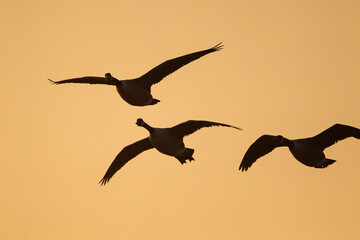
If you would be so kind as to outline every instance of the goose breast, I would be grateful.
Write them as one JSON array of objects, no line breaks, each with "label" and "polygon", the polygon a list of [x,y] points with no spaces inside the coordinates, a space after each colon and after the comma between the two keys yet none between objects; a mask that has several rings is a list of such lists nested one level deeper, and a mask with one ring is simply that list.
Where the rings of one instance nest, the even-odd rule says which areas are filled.
[{"label": "goose breast", "polygon": [[157,128],[150,136],[150,140],[153,146],[160,152],[167,155],[173,156],[177,156],[182,154],[185,149],[185,148],[184,144],[182,140],[170,134],[168,130],[166,129],[161,129]]},{"label": "goose breast", "polygon": [[152,97],[151,93],[144,88],[131,81],[123,81],[121,85],[122,86],[117,86],[117,90],[120,96],[127,102],[132,105],[138,106],[142,106],[147,105],[151,103]]},{"label": "goose breast", "polygon": [[313,167],[318,165],[318,164],[321,160],[325,158],[325,156],[322,150],[315,147],[305,140],[300,139],[298,140],[293,140],[294,145],[290,149],[291,152],[294,157],[299,161],[305,165]]}]

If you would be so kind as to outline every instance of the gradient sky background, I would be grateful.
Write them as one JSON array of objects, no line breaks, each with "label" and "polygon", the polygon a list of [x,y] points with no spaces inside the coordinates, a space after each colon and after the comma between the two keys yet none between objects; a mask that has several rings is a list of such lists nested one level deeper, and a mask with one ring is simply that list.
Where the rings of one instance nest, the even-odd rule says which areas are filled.
[{"label": "gradient sky background", "polygon": [[[243,1],[239,0],[211,1],[19,1],[1,0],[0,5],[1,32],[0,85],[1,123],[0,147],[0,239],[277,239],[360,239],[360,223],[360,141],[347,139],[325,150],[327,157],[338,161],[326,169],[309,168],[297,162],[286,148],[278,149],[256,162],[247,173],[238,172],[238,167],[248,147],[262,134],[281,134],[289,138],[311,137],[337,122],[360,127],[359,95],[360,85],[360,1]],[[150,150],[132,160],[103,187],[98,184],[113,159],[123,147],[148,135],[147,131],[134,125],[138,116],[154,127],[169,127],[189,119],[218,121],[241,127],[244,131],[222,128],[203,129],[184,139],[187,147],[195,148],[195,161],[182,166],[176,159]],[[152,107],[134,107],[127,104],[119,97],[114,87],[77,84],[55,86],[48,83],[47,78],[58,80],[89,75],[102,76],[108,71],[120,79],[136,78],[167,59],[212,47],[223,40],[225,47],[222,51],[210,54],[180,69],[152,88],[152,94],[162,102]]]}]

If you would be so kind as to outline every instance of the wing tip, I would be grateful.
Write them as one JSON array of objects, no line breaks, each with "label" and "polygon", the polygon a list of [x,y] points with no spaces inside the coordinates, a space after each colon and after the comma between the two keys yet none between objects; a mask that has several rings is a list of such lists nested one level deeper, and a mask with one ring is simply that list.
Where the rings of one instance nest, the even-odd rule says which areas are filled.
[{"label": "wing tip", "polygon": [[55,81],[49,78],[48,77],[48,81],[52,84],[53,84],[57,85],[59,83]]},{"label": "wing tip", "polygon": [[217,126],[219,126],[230,127],[235,129],[243,131],[243,129],[232,125],[221,123]]},{"label": "wing tip", "polygon": [[245,165],[242,161],[239,167],[239,171],[246,172],[251,165],[249,166],[246,165],[245,167]]},{"label": "wing tip", "polygon": [[243,131],[243,129],[235,126],[230,125],[231,127],[236,129],[239,130]]},{"label": "wing tip", "polygon": [[219,43],[213,47],[212,46],[212,50],[217,51],[221,50],[225,47],[224,46],[222,43],[224,42],[221,42]]},{"label": "wing tip", "polygon": [[109,182],[110,178],[104,177],[97,183],[100,184],[102,186],[104,186]]}]

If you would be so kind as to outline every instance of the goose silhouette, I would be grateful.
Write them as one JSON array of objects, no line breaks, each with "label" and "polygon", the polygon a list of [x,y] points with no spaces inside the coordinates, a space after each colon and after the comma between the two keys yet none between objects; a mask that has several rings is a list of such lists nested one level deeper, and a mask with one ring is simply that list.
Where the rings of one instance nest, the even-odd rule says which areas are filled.
[{"label": "goose silhouette", "polygon": [[306,166],[318,168],[325,168],[329,165],[333,164],[336,160],[329,159],[325,157],[324,150],[339,141],[351,137],[360,139],[360,129],[350,126],[340,124],[336,124],[317,135],[309,138],[290,140],[280,135],[276,136],[270,135],[263,135],[256,140],[249,148],[245,154],[238,170],[247,171],[257,159],[269,153],[276,148],[285,146],[288,147],[294,158]]},{"label": "goose silhouette", "polygon": [[152,148],[156,148],[161,153],[175,157],[183,165],[187,160],[191,161],[195,159],[192,156],[194,152],[194,149],[186,148],[183,141],[184,137],[189,135],[204,127],[221,126],[234,128],[240,130],[240,128],[226,124],[208,121],[190,120],[179,124],[170,128],[155,128],[148,125],[143,119],[139,118],[136,123],[137,125],[145,128],[149,132],[149,136],[123,148],[113,161],[102,179],[99,183],[104,186],[117,171],[121,169],[126,163],[141,153]]},{"label": "goose silhouette", "polygon": [[160,100],[153,98],[151,91],[152,84],[153,85],[160,82],[165,77],[179,69],[185,65],[210,53],[221,50],[223,46],[221,42],[215,46],[206,50],[196,52],[168,60],[157,66],[138,78],[127,80],[118,80],[109,73],[105,73],[105,77],[100,77],[88,76],[57,81],[55,81],[48,79],[51,83],[55,84],[76,83],[98,84],[115,85],[118,93],[128,104],[135,106],[144,106],[157,104]]}]

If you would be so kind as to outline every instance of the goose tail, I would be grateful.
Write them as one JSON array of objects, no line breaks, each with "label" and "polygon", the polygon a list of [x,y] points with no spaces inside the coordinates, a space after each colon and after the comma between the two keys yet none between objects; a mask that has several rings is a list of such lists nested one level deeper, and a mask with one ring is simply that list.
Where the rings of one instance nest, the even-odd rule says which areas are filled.
[{"label": "goose tail", "polygon": [[154,105],[158,103],[159,102],[161,101],[157,99],[152,99],[152,100],[149,105]]},{"label": "goose tail", "polygon": [[322,161],[320,161],[319,165],[318,165],[314,168],[325,168],[330,165],[336,162],[336,160],[328,159],[327,158],[323,159]]}]

